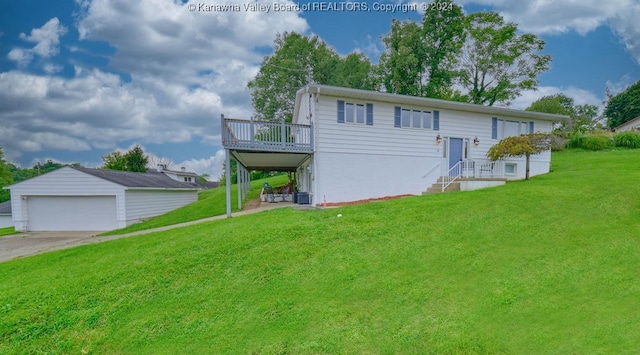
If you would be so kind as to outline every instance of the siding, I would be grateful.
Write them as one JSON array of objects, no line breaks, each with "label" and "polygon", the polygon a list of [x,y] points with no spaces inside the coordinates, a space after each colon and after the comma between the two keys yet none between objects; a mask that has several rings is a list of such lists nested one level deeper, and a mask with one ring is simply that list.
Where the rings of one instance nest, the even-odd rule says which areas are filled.
[{"label": "siding", "polygon": [[[404,128],[394,128],[394,103],[356,100],[340,97],[320,96],[316,108],[315,127],[314,188],[316,204],[336,202],[344,202],[379,197],[408,194],[420,194],[435,182],[439,175],[445,142],[437,144],[436,136],[468,139],[469,143],[469,159],[485,160],[488,149],[500,140],[492,138],[492,114],[439,109],[439,130]],[[359,104],[373,103],[373,125],[337,123],[337,100]],[[550,164],[550,151],[531,157],[531,175],[548,173]],[[527,122],[534,121],[535,131],[551,132],[552,122],[541,120],[523,119],[513,116],[498,116],[499,119]],[[517,164],[517,175],[509,178],[524,179],[525,158],[504,160]],[[401,106],[407,108],[434,112],[432,108],[424,106]],[[481,142],[477,147],[472,143],[475,137]]]},{"label": "siding", "polygon": [[147,190],[128,190],[126,193],[126,224],[129,225],[150,217],[157,216],[190,203],[197,201],[198,196],[197,191],[169,191]]}]

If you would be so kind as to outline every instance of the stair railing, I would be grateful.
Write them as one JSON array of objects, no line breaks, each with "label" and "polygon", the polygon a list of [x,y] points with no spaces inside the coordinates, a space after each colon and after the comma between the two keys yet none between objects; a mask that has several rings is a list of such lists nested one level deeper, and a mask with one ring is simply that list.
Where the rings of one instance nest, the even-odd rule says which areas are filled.
[{"label": "stair railing", "polygon": [[442,192],[444,192],[446,188],[459,178],[461,177],[463,169],[462,170],[464,162],[462,161],[458,161],[454,166],[450,168],[446,175],[442,177]]}]

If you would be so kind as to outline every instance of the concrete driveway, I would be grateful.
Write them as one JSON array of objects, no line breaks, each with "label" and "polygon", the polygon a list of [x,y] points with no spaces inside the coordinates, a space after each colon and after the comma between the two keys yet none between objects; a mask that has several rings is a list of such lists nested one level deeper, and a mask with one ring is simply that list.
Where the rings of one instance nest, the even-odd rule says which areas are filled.
[{"label": "concrete driveway", "polygon": [[85,232],[70,231],[68,232],[30,232],[22,233],[0,237],[0,262],[54,250],[62,249],[90,242],[96,242],[94,237],[92,241],[91,238],[100,232],[89,231]]}]

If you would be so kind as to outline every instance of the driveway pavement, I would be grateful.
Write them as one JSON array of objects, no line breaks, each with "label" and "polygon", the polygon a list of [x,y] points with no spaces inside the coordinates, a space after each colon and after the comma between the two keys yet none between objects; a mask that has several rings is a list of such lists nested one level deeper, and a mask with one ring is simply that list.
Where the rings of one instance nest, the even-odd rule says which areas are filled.
[{"label": "driveway pavement", "polygon": [[[225,215],[221,215],[184,223],[119,235],[105,236],[95,236],[103,231],[87,231],[79,232],[75,231],[57,232],[30,232],[22,233],[0,237],[0,262],[6,261],[17,258],[25,257],[45,252],[75,247],[75,246],[100,242],[171,229],[183,227],[190,225],[227,218]],[[294,204],[288,203],[267,204],[263,203],[256,208],[233,213],[231,217],[236,217],[248,214],[256,213],[275,208],[292,207]]]}]

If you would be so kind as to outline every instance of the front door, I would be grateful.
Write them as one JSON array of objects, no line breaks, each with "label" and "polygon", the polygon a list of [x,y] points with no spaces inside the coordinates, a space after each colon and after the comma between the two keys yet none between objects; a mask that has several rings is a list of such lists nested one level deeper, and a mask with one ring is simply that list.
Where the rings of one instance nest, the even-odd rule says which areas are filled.
[{"label": "front door", "polygon": [[463,138],[449,138],[449,169],[451,169],[454,165],[463,160]]}]

